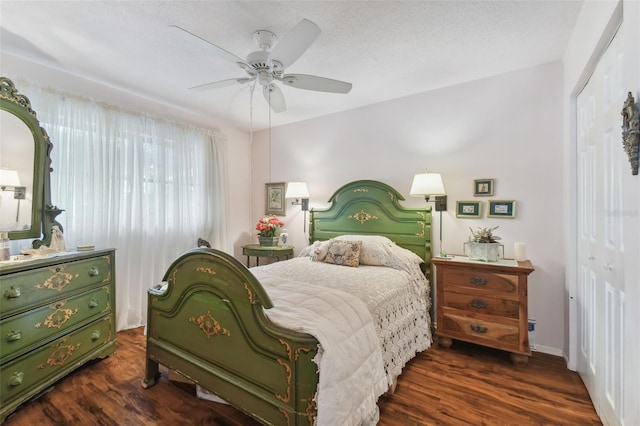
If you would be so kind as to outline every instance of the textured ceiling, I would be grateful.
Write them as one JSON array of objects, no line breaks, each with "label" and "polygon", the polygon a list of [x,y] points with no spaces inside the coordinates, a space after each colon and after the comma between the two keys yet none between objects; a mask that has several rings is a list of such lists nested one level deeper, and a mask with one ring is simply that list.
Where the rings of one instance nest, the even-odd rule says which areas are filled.
[{"label": "textured ceiling", "polygon": [[[257,129],[289,123],[414,94],[531,66],[560,60],[583,2],[577,0],[521,1],[128,1],[21,1],[1,0],[0,5],[0,45],[2,53],[1,73],[14,72],[25,78],[35,79],[98,99],[153,113],[167,114],[169,104],[203,122],[208,117],[218,117],[242,129]],[[287,103],[287,112],[270,114],[258,86],[250,103],[250,85],[240,85],[201,92],[187,89],[196,85],[246,75],[240,68],[213,55],[197,43],[186,43],[169,29],[168,25],[178,25],[242,58],[256,49],[252,33],[263,28],[282,36],[304,18],[311,19],[323,31],[303,56],[285,71],[292,73],[312,74],[354,83],[350,94],[327,94],[281,86]],[[23,65],[34,62],[53,68],[49,79],[32,71],[40,67]],[[72,81],[56,70],[82,77]],[[146,101],[136,106],[130,93]]]}]

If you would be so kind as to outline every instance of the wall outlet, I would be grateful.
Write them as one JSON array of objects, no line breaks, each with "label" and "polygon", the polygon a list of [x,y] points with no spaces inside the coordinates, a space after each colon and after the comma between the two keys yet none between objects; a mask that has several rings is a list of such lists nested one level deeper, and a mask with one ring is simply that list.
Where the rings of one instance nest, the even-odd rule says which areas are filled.
[{"label": "wall outlet", "polygon": [[531,350],[535,350],[536,349],[535,340],[536,320],[532,318],[528,318],[528,335],[530,348]]}]

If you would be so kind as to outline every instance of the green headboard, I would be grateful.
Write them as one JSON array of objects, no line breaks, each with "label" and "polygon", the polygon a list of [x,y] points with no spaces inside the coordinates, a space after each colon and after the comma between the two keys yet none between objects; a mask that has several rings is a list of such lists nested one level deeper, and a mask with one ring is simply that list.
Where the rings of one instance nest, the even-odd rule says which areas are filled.
[{"label": "green headboard", "polygon": [[405,199],[393,188],[386,184],[371,180],[359,180],[347,184],[338,189],[329,200],[331,206],[325,210],[310,209],[310,243],[319,240],[326,240],[346,234],[380,235],[385,236],[399,245],[414,252],[424,260],[428,276],[429,264],[431,257],[431,205],[421,209],[415,208],[405,208],[398,203]]}]

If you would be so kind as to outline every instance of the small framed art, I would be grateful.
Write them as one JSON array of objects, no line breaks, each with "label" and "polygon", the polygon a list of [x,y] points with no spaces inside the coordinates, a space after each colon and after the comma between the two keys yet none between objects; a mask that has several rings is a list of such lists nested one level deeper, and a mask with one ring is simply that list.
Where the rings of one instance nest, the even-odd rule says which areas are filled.
[{"label": "small framed art", "polygon": [[286,186],[286,182],[280,182],[276,183],[265,183],[265,197],[266,203],[265,210],[265,214],[270,215],[277,215],[284,216],[286,212],[285,194]]},{"label": "small framed art", "polygon": [[481,217],[482,213],[482,202],[472,201],[456,201],[456,217],[461,218],[477,218]]},{"label": "small framed art", "polygon": [[475,179],[474,182],[474,196],[493,196],[494,192],[494,179]]},{"label": "small framed art", "polygon": [[516,208],[516,201],[510,200],[489,200],[488,212],[487,217],[494,218],[515,218]]}]

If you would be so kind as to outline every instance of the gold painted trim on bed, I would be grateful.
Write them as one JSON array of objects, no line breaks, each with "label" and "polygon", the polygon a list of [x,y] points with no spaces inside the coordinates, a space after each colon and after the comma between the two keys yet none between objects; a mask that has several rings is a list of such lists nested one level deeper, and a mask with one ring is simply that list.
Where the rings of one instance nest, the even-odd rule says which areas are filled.
[{"label": "gold painted trim on bed", "polygon": [[289,415],[286,411],[279,407],[278,409],[285,419],[287,425],[289,425],[291,424]]},{"label": "gold painted trim on bed", "polygon": [[284,347],[287,353],[287,356],[289,360],[292,360],[292,352],[291,347],[288,343],[281,339],[279,339],[279,341]]},{"label": "gold painted trim on bed", "polygon": [[206,311],[208,312],[197,317],[193,316],[189,318],[189,322],[199,326],[199,329],[209,338],[212,336],[219,334],[228,336],[230,337],[231,335],[229,331],[221,326],[221,324],[211,315],[210,311]]},{"label": "gold painted trim on bed", "polygon": [[347,219],[354,219],[363,224],[368,221],[371,220],[377,219],[379,218],[374,215],[372,215],[368,213],[363,210],[361,210],[361,211],[353,215],[349,215]]},{"label": "gold painted trim on bed", "polygon": [[245,281],[244,286],[244,287],[248,295],[248,299],[251,304],[254,304],[255,302],[255,298],[254,294],[251,290],[247,283]]},{"label": "gold painted trim on bed", "polygon": [[291,387],[292,371],[290,366],[285,362],[280,359],[276,359],[277,363],[284,367],[286,372],[287,390],[287,395],[283,396],[277,393],[274,394],[276,398],[286,403],[289,403],[291,396]]},{"label": "gold painted trim on bed", "polygon": [[211,269],[211,268],[199,266],[196,269],[197,272],[202,272],[211,275],[216,275],[216,272]]},{"label": "gold painted trim on bed", "polygon": [[317,393],[316,393],[313,398],[313,399],[308,401],[304,414],[305,412],[310,425],[314,424],[315,417],[317,416],[317,403],[316,401]]}]

